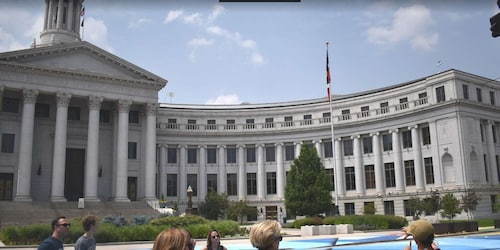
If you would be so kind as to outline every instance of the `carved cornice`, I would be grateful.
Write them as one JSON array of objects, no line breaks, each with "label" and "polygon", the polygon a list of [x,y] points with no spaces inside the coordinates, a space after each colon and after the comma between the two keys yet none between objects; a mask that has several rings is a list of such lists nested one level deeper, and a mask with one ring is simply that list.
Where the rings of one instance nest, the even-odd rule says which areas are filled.
[{"label": "carved cornice", "polygon": [[101,106],[103,100],[103,97],[91,96],[89,96],[89,101],[88,106],[90,110],[98,110],[102,107]]},{"label": "carved cornice", "polygon": [[147,103],[145,107],[146,115],[149,116],[156,116],[157,114],[158,107],[158,103],[149,103],[151,102]]},{"label": "carved cornice", "polygon": [[25,104],[35,104],[36,102],[37,97],[39,92],[39,90],[27,89],[23,89],[23,100]]},{"label": "carved cornice", "polygon": [[121,113],[128,113],[130,111],[130,107],[132,103],[132,101],[131,100],[127,100],[119,99],[117,105],[118,103],[118,112]]},{"label": "carved cornice", "polygon": [[71,99],[72,94],[68,93],[60,92],[56,92],[56,96],[57,104],[58,107],[68,107],[70,99]]}]

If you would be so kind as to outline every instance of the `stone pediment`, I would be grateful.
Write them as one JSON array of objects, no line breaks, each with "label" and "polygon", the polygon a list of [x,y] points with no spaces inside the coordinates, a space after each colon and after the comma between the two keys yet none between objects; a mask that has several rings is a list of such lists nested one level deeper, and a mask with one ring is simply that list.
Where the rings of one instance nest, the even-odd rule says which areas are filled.
[{"label": "stone pediment", "polygon": [[112,78],[135,81],[152,81],[164,86],[167,81],[160,77],[127,61],[116,56],[87,42],[83,41],[81,42],[67,43],[63,44],[33,48],[3,53],[0,53],[0,61],[19,64],[25,66],[31,66],[51,70],[77,72],[101,77]]}]

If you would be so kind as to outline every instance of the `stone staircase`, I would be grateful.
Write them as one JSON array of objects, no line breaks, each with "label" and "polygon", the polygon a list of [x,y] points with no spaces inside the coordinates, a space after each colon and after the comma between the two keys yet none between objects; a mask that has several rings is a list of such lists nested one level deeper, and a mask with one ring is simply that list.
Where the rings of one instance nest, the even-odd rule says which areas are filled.
[{"label": "stone staircase", "polygon": [[143,215],[156,217],[161,213],[144,201],[120,202],[85,202],[84,208],[78,208],[78,202],[74,201],[62,202],[42,202],[38,201],[28,202],[0,201],[0,228],[9,225],[27,225],[35,223],[50,223],[51,220],[59,216],[64,216],[68,218],[73,218],[82,217],[88,214],[93,214],[102,218],[109,215],[117,215],[122,216],[130,220],[139,215]]}]

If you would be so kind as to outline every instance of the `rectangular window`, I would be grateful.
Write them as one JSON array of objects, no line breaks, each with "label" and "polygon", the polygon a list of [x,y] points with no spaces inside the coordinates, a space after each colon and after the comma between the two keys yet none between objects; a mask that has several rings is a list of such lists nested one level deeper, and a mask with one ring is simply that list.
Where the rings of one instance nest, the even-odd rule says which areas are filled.
[{"label": "rectangular window", "polygon": [[335,190],[335,186],[334,171],[333,169],[325,169],[326,172],[329,177],[330,175],[330,178],[332,185],[330,189],[330,191],[334,191]]},{"label": "rectangular window", "polygon": [[422,127],[421,132],[422,130],[422,141],[423,145],[430,145],[431,143],[430,128],[428,127]]},{"label": "rectangular window", "polygon": [[237,174],[233,173],[229,174],[227,174],[227,195],[232,196],[238,195],[237,194]]},{"label": "rectangular window", "polygon": [[428,102],[427,99],[428,101],[427,96],[427,92],[421,92],[423,93],[419,93],[418,98],[419,98],[417,104],[420,105],[426,104]]},{"label": "rectangular window", "polygon": [[276,194],[276,172],[267,172],[266,175],[266,185],[267,193],[268,195],[272,194]]},{"label": "rectangular window", "polygon": [[413,216],[414,214],[410,206],[409,200],[404,200],[403,202],[404,208],[404,212],[405,216]]},{"label": "rectangular window", "polygon": [[384,114],[389,112],[389,106],[388,102],[383,102],[381,103],[380,104],[380,112],[379,110],[378,114]]},{"label": "rectangular window", "polygon": [[331,158],[333,157],[332,142],[333,141],[324,141],[323,144],[324,158]]},{"label": "rectangular window", "polygon": [[19,99],[17,98],[2,97],[2,111],[8,113],[19,113]]},{"label": "rectangular window", "polygon": [[193,191],[192,195],[195,196],[197,196],[197,174],[187,174],[187,185],[191,187]]},{"label": "rectangular window", "polygon": [[406,97],[402,98],[400,98],[399,101],[399,106],[398,106],[400,110],[407,109],[409,107],[408,104],[408,98]]},{"label": "rectangular window", "polygon": [[372,138],[370,137],[365,137],[362,139],[363,145],[363,152],[366,154],[373,153],[373,151]]},{"label": "rectangular window", "polygon": [[390,162],[392,163],[384,163],[385,175],[386,187],[394,187],[396,186],[395,175],[395,170],[394,163]]},{"label": "rectangular window", "polygon": [[177,147],[168,147],[167,152],[167,163],[177,163]]},{"label": "rectangular window", "polygon": [[354,167],[345,167],[345,174],[346,190],[354,190],[356,189],[355,176]]},{"label": "rectangular window", "polygon": [[176,121],[176,119],[169,119],[168,118],[167,123],[166,125],[168,129],[178,129],[178,125]]},{"label": "rectangular window", "polygon": [[414,162],[413,160],[407,160],[409,161],[404,161],[405,172],[406,186],[412,186],[416,185],[415,173]]},{"label": "rectangular window", "polygon": [[491,105],[495,105],[495,92],[493,91],[491,91],[489,92],[490,96],[490,103]]},{"label": "rectangular window", "polygon": [[322,116],[321,123],[326,123],[330,122],[331,118],[331,113],[329,112],[325,112],[321,114],[323,115]]},{"label": "rectangular window", "polygon": [[344,156],[352,156],[353,154],[353,140],[351,139],[346,139],[348,140],[343,140],[343,144]]},{"label": "rectangular window", "polygon": [[255,163],[256,161],[256,148],[252,146],[253,147],[246,147],[246,162],[249,163]]},{"label": "rectangular window", "polygon": [[484,142],[484,126],[481,122],[480,124],[480,129],[481,141]]},{"label": "rectangular window", "polygon": [[2,134],[1,152],[4,153],[14,153],[15,138],[15,134],[5,133]]},{"label": "rectangular window", "polygon": [[366,189],[374,189],[376,184],[375,183],[375,174],[374,165],[365,165],[365,179]]},{"label": "rectangular window", "polygon": [[110,118],[111,114],[109,110],[101,109],[99,112],[99,119],[100,123],[110,123]]},{"label": "rectangular window", "polygon": [[50,110],[50,106],[49,104],[41,103],[36,103],[35,108],[35,117],[40,118],[49,118]]},{"label": "rectangular window", "polygon": [[129,113],[129,123],[132,124],[139,124],[139,111],[135,110],[130,110]]},{"label": "rectangular window", "polygon": [[344,203],[345,215],[355,215],[355,204],[353,203]]},{"label": "rectangular window", "polygon": [[216,120],[210,119],[211,120],[207,120],[207,123],[206,130],[217,130]]},{"label": "rectangular window", "polygon": [[187,163],[190,164],[196,164],[197,162],[197,148],[191,147],[192,148],[187,148]]},{"label": "rectangular window", "polygon": [[487,155],[485,154],[483,154],[484,170],[486,181],[489,181],[489,173],[488,171],[489,167],[488,169]]},{"label": "rectangular window", "polygon": [[387,215],[395,215],[394,205],[394,201],[384,201],[384,214]]},{"label": "rectangular window", "polygon": [[390,134],[383,134],[382,136],[383,144],[383,148],[384,152],[387,151],[391,151],[392,149],[392,135]]},{"label": "rectangular window", "polygon": [[226,162],[229,164],[235,164],[237,161],[237,151],[235,146],[228,146],[226,149]]},{"label": "rectangular window", "polygon": [[226,122],[225,129],[228,130],[234,130],[236,129],[235,120],[233,119],[228,119],[230,120],[226,120]]},{"label": "rectangular window", "polygon": [[311,125],[312,123],[312,115],[308,114],[309,115],[305,115],[303,116],[304,122],[303,124],[306,125]]},{"label": "rectangular window", "polygon": [[426,185],[427,184],[433,184],[435,183],[434,176],[433,166],[432,157],[427,157],[429,158],[424,158],[425,174]]},{"label": "rectangular window", "polygon": [[254,119],[246,119],[246,123],[245,128],[248,129],[253,129],[255,128],[255,124]]},{"label": "rectangular window", "polygon": [[291,116],[285,116],[284,119],[284,127],[289,127],[293,126],[293,117]]},{"label": "rectangular window", "polygon": [[402,135],[403,147],[404,149],[408,148],[412,148],[412,138],[411,131],[407,130],[405,131],[403,131],[401,137]]},{"label": "rectangular window", "polygon": [[361,117],[368,117],[369,115],[369,106],[362,106],[361,109]]},{"label": "rectangular window", "polygon": [[176,197],[177,195],[177,174],[167,174],[167,197]]},{"label": "rectangular window", "polygon": [[476,92],[477,100],[478,102],[482,102],[482,92],[481,88],[476,88]]},{"label": "rectangular window", "polygon": [[436,93],[436,98],[438,103],[440,102],[444,102],[446,99],[445,92],[445,90],[444,86],[440,86],[442,87],[438,87],[435,89]]},{"label": "rectangular window", "polygon": [[207,152],[207,163],[209,164],[213,164],[217,163],[217,148],[215,147],[207,147],[206,154]]},{"label": "rectangular window", "polygon": [[257,193],[257,186],[256,177],[256,173],[247,173],[247,195],[256,195]]},{"label": "rectangular window", "polygon": [[265,121],[264,128],[273,128],[274,126],[274,119],[272,118],[265,118]]},{"label": "rectangular window", "polygon": [[342,110],[341,113],[341,120],[350,120],[351,118],[350,114],[350,110],[348,109],[344,109],[346,110]]},{"label": "rectangular window", "polygon": [[189,130],[197,130],[196,120],[192,119],[188,119],[188,121],[186,129]]},{"label": "rectangular window", "polygon": [[463,97],[463,98],[467,100],[468,98],[469,100],[469,90],[468,85],[462,85]]},{"label": "rectangular window", "polygon": [[275,149],[274,145],[266,145],[265,149],[266,157],[266,162],[275,162]]},{"label": "rectangular window", "polygon": [[128,159],[137,159],[137,142],[128,142]]},{"label": "rectangular window", "polygon": [[207,174],[207,191],[210,192],[217,192],[217,174]]},{"label": "rectangular window", "polygon": [[295,149],[294,145],[290,144],[286,145],[285,146],[285,159],[286,161],[290,161],[294,160],[295,156]]},{"label": "rectangular window", "polygon": [[81,113],[80,107],[77,107],[71,106],[69,107],[68,108],[68,114],[67,119],[73,121],[79,121],[80,119],[80,111]]}]

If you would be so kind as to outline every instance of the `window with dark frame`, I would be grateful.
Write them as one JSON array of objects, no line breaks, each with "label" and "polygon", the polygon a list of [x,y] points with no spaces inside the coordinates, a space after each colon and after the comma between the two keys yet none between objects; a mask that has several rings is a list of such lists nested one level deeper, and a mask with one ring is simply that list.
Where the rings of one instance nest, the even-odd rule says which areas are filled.
[{"label": "window with dark frame", "polygon": [[468,85],[464,85],[466,84],[462,85],[463,97],[464,99],[468,100],[469,98],[469,90]]},{"label": "window with dark frame", "polygon": [[237,150],[235,146],[228,146],[226,149],[226,163],[230,164],[234,164],[237,163]]},{"label": "window with dark frame", "polygon": [[137,142],[128,142],[128,158],[129,160],[133,159],[137,159]]},{"label": "window with dark frame", "polygon": [[135,110],[130,110],[129,113],[129,123],[132,124],[139,124],[139,121],[140,115],[139,111]]},{"label": "window with dark frame", "polygon": [[406,160],[408,161],[404,161],[405,174],[406,186],[412,186],[416,185],[415,171],[414,162],[413,160]]},{"label": "window with dark frame", "polygon": [[276,186],[276,172],[267,172],[266,175],[266,190],[268,195],[275,194],[276,194],[277,191]]},{"label": "window with dark frame", "polygon": [[294,160],[295,156],[295,148],[293,144],[286,144],[285,147],[285,161],[290,161]]},{"label": "window with dark frame", "polygon": [[99,119],[100,123],[110,123],[110,120],[111,114],[110,110],[102,109],[99,112]]},{"label": "window with dark frame", "polygon": [[176,197],[177,195],[177,174],[167,174],[167,192],[166,196],[169,197]]},{"label": "window with dark frame", "polygon": [[346,190],[355,190],[356,188],[355,176],[354,167],[345,167],[345,180]]},{"label": "window with dark frame", "polygon": [[247,173],[247,195],[256,195],[257,193],[257,188],[256,173]]},{"label": "window with dark frame", "polygon": [[421,128],[422,134],[422,144],[425,145],[429,145],[431,144],[431,140],[430,129],[427,125],[427,127],[423,127]]},{"label": "window with dark frame", "polygon": [[80,107],[70,106],[68,108],[67,120],[74,121],[80,121],[80,114],[81,110]]},{"label": "window with dark frame", "polygon": [[207,174],[207,191],[210,192],[217,192],[217,174]]},{"label": "window with dark frame", "polygon": [[1,152],[4,153],[14,153],[15,139],[15,134],[11,133],[2,133]]},{"label": "window with dark frame", "polygon": [[351,139],[345,139],[347,140],[342,140],[343,144],[344,156],[352,156],[353,154],[353,140]]},{"label": "window with dark frame", "polygon": [[187,163],[190,164],[196,164],[197,162],[197,148],[193,147],[188,147],[187,150]]},{"label": "window with dark frame", "polygon": [[392,162],[388,163],[384,163],[385,178],[386,186],[387,187],[395,187],[396,185],[395,174],[395,170],[394,163]]},{"label": "window with dark frame", "polygon": [[401,138],[402,136],[403,147],[404,149],[408,148],[412,148],[412,138],[411,131],[409,130],[405,130],[407,131],[402,131]]},{"label": "window with dark frame", "polygon": [[35,117],[38,118],[49,118],[50,114],[50,106],[49,104],[41,103],[36,103],[35,108]]},{"label": "window with dark frame", "polygon": [[20,100],[17,98],[6,97],[2,97],[2,112],[11,113],[19,113]]},{"label": "window with dark frame", "polygon": [[232,196],[238,195],[237,194],[237,174],[233,173],[229,173],[228,175],[227,173],[227,195]]},{"label": "window with dark frame", "polygon": [[375,180],[375,174],[374,165],[366,165],[364,166],[365,170],[365,181],[366,189],[373,189],[376,187]]},{"label": "window with dark frame", "polygon": [[207,164],[216,164],[217,162],[217,148],[213,146],[209,147],[207,147],[206,152],[207,159]]},{"label": "window with dark frame", "polygon": [[445,90],[444,86],[440,86],[435,89],[436,93],[437,102],[439,103],[440,102],[444,102],[446,99]]},{"label": "window with dark frame", "polygon": [[383,151],[391,151],[393,147],[392,146],[392,134],[384,134],[382,135],[383,147]]},{"label": "window with dark frame", "polygon": [[432,157],[426,157],[428,158],[424,158],[424,162],[425,176],[426,184],[434,184],[435,182],[434,175],[434,171],[433,166]]},{"label": "window with dark frame", "polygon": [[175,147],[171,146],[173,147],[168,147],[167,152],[167,163],[174,164],[172,163],[177,163],[177,147]]},{"label": "window with dark frame", "polygon": [[187,174],[187,185],[191,187],[193,191],[192,195],[195,196],[197,196],[198,195],[197,190],[198,190],[197,185],[197,174]]},{"label": "window with dark frame", "polygon": [[256,161],[256,149],[255,147],[247,146],[246,149],[246,162],[249,163],[255,163]]},{"label": "window with dark frame", "polygon": [[332,141],[330,140],[328,141],[323,141],[323,148],[324,158],[332,158],[333,156]]},{"label": "window with dark frame", "polygon": [[480,88],[476,88],[476,94],[477,100],[478,102],[482,102],[482,89]]},{"label": "window with dark frame", "polygon": [[363,137],[362,140],[363,146],[363,150],[364,154],[374,153],[373,152],[373,150],[372,137]]},{"label": "window with dark frame", "polygon": [[275,149],[274,145],[266,145],[265,148],[265,158],[266,162],[275,162]]}]

